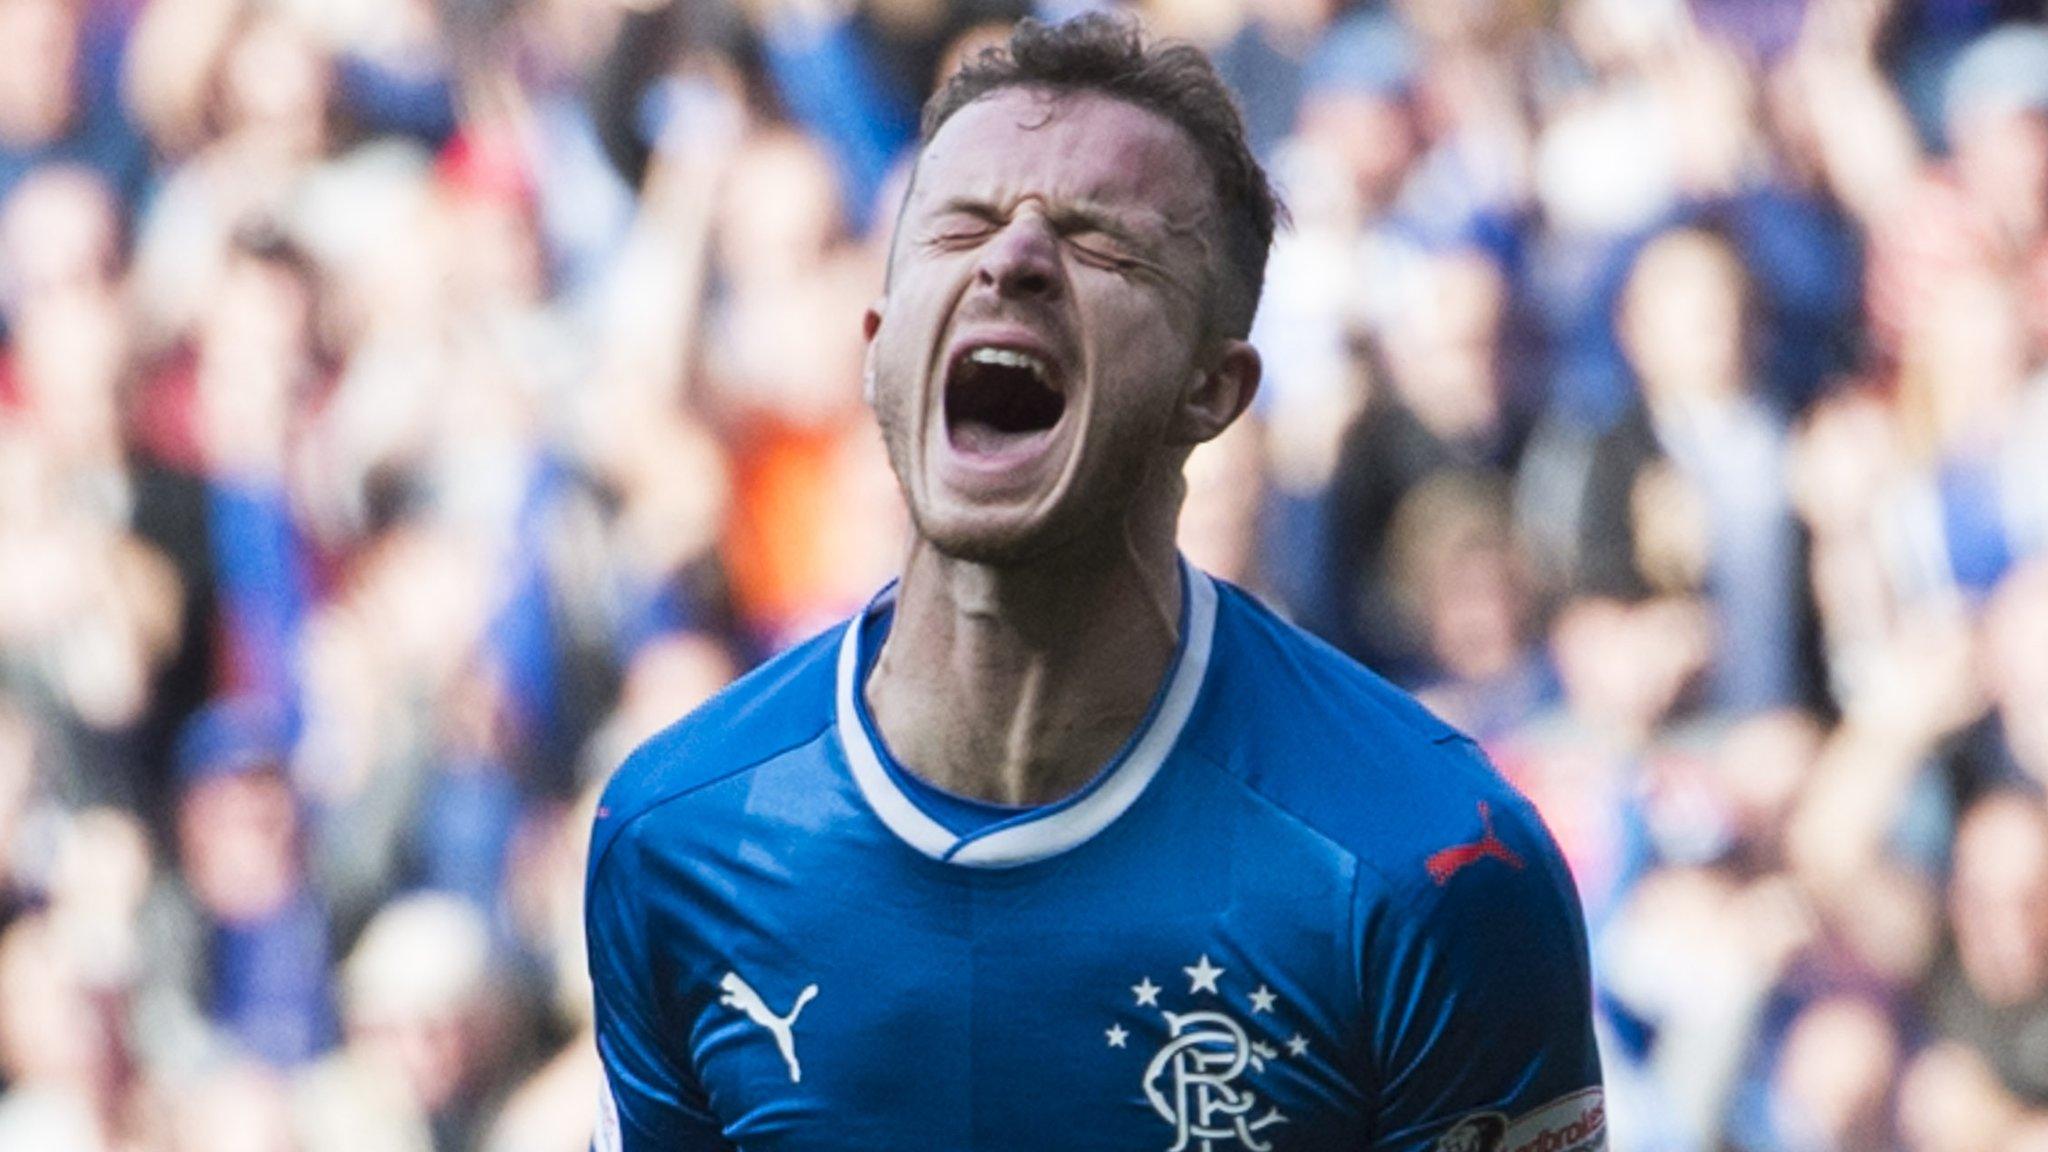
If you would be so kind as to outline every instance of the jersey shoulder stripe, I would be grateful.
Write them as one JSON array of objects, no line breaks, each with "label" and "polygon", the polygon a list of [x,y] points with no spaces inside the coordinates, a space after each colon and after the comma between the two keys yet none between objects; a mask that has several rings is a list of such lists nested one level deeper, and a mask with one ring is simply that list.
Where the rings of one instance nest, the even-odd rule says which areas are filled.
[{"label": "jersey shoulder stripe", "polygon": [[831,726],[836,645],[842,628],[835,627],[771,659],[732,683],[686,716],[645,742],[627,758],[607,785],[600,801],[588,860],[593,871],[616,836],[637,817],[655,807],[752,768],[817,738]]}]

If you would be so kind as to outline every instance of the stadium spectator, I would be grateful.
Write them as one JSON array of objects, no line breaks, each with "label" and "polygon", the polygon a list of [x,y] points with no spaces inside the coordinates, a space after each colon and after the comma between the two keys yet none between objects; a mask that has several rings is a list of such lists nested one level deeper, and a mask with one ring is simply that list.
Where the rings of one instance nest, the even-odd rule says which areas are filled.
[{"label": "stadium spectator", "polygon": [[[0,660],[0,1145],[63,1152],[306,1152],[348,1133],[307,1117],[355,1099],[364,1147],[582,1152],[594,1104],[574,900],[589,791],[631,746],[770,653],[855,608],[898,563],[904,525],[862,410],[858,315],[877,288],[917,107],[936,81],[1005,21],[1096,6],[1076,0],[889,0],[322,4],[291,0],[0,0]],[[2043,1146],[2048,1101],[2030,1040],[2033,854],[2048,758],[2048,17],[2030,0],[1574,0],[1554,5],[1305,0],[1132,1],[1148,22],[1214,50],[1291,205],[1255,336],[1271,371],[1253,423],[1194,457],[1185,550],[1429,698],[1536,800],[1573,865],[1592,920],[1617,1150],[2020,1149]],[[468,957],[439,1000],[352,996],[373,927],[428,898]],[[506,1011],[451,1030],[457,987],[483,971]],[[408,1074],[316,1073],[430,1051]]]}]

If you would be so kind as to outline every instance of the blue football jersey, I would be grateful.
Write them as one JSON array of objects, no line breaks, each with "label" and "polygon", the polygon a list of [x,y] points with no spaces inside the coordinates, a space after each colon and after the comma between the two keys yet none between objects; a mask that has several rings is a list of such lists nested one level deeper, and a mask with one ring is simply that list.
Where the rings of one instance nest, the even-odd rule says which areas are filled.
[{"label": "blue football jersey", "polygon": [[889,759],[860,691],[893,609],[887,592],[859,618],[760,667],[630,757],[601,800],[590,857],[586,921],[605,1085],[600,1152],[1003,1150],[1426,1150],[1446,1152],[1573,1152],[1605,1146],[1583,921],[1569,876],[1540,821],[1467,740],[1398,691],[1232,588],[1184,566],[1180,648],[1148,716],[1120,754],[1083,790],[1057,804],[962,819]]}]

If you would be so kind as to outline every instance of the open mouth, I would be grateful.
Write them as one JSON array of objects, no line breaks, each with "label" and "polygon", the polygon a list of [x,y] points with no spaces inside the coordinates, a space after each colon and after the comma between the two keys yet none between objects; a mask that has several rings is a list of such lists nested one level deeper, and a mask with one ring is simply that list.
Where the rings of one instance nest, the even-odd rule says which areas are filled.
[{"label": "open mouth", "polygon": [[948,435],[956,447],[971,453],[992,453],[1020,445],[1055,428],[1065,409],[1066,399],[1046,361],[1033,353],[1010,348],[984,346],[972,348],[955,361],[948,375],[943,402]]}]

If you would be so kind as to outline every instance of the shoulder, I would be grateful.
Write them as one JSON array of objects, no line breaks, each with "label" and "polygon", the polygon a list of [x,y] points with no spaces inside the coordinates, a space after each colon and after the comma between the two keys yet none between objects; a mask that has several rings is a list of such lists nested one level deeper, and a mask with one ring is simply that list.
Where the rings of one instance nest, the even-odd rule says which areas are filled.
[{"label": "shoulder", "polygon": [[1590,1031],[1590,972],[1583,915],[1567,865],[1533,807],[1493,768],[1477,745],[1399,689],[1230,588],[1221,588],[1214,656],[1200,711],[1202,729],[1196,751],[1351,863],[1351,921],[1345,935],[1356,953],[1354,977],[1372,1041],[1375,1083],[1389,1114],[1427,1115],[1443,1103],[1414,1096],[1416,1090],[1467,1075],[1467,1058],[1525,1086],[1487,1087],[1481,1095],[1504,1100],[1537,1082],[1552,1096],[1598,1082],[1598,1062]]},{"label": "shoulder", "polygon": [[1193,734],[1195,749],[1261,798],[1356,860],[1376,886],[1399,890],[1436,887],[1434,877],[1451,863],[1440,853],[1494,835],[1524,862],[1556,855],[1554,846],[1533,809],[1490,764],[1476,744],[1409,695],[1332,647],[1283,620],[1242,590],[1220,583],[1215,650]]},{"label": "shoulder", "polygon": [[619,834],[647,812],[743,773],[816,739],[832,722],[837,648],[844,627],[835,627],[750,671],[673,725],[646,741],[627,758],[606,786],[598,807],[589,858],[593,872]]}]

